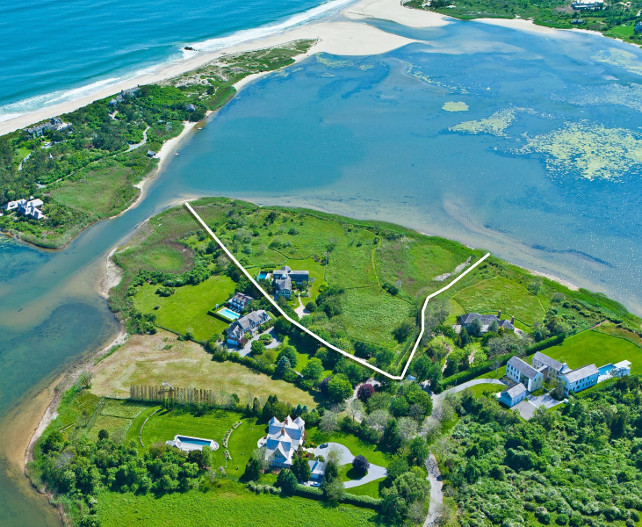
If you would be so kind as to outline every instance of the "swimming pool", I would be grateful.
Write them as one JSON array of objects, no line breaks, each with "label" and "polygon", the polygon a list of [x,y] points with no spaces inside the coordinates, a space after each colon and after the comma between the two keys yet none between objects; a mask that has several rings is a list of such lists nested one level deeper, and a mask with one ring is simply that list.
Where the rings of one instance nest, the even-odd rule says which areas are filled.
[{"label": "swimming pool", "polygon": [[240,314],[233,311],[228,308],[224,307],[218,311],[218,314],[222,316],[224,318],[228,320],[233,321],[237,320],[240,316]]},{"label": "swimming pool", "polygon": [[260,271],[258,275],[258,280],[262,280],[267,278],[268,274],[268,272],[264,271]]},{"label": "swimming pool", "polygon": [[614,367],[614,365],[612,364],[607,364],[598,368],[599,374],[601,376],[609,374],[610,372]]},{"label": "swimming pool", "polygon": [[174,439],[166,442],[167,445],[176,447],[183,451],[187,452],[195,450],[202,450],[203,447],[207,446],[216,451],[219,447],[218,443],[209,439],[199,438],[190,436],[176,435]]}]

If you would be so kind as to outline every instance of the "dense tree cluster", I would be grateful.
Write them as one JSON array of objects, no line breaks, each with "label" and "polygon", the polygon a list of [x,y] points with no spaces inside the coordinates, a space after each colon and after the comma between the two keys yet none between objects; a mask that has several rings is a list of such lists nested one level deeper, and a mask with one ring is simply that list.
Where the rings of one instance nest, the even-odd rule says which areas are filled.
[{"label": "dense tree cluster", "polygon": [[43,440],[40,447],[41,457],[39,463],[42,480],[49,490],[57,494],[64,494],[75,503],[78,508],[87,514],[92,512],[96,494],[105,489],[116,492],[151,493],[158,495],[174,492],[184,492],[193,487],[209,468],[210,460],[210,450],[206,447],[201,451],[193,451],[188,454],[164,445],[153,445],[143,456],[139,454],[134,444],[123,445],[110,440],[106,431],[101,429],[98,440],[93,442],[85,438],[77,438],[73,441],[66,441],[58,431],[52,431]]},{"label": "dense tree cluster", "polygon": [[452,434],[452,440],[441,456],[442,473],[462,512],[461,521],[462,525],[517,525],[532,524],[534,519],[541,523],[603,526],[617,521],[632,526],[638,523],[642,514],[642,390],[639,376],[620,379],[612,385],[574,399],[559,412],[542,412],[527,422],[500,408],[496,401],[464,395],[459,407],[461,418]]}]

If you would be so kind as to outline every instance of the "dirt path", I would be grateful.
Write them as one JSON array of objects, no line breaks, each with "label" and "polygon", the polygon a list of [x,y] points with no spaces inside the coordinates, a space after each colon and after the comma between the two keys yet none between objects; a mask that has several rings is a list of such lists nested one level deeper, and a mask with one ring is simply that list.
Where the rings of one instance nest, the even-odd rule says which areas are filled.
[{"label": "dirt path", "polygon": [[430,502],[428,515],[422,527],[432,527],[438,525],[441,515],[443,504],[442,479],[436,458],[431,451],[430,454],[425,463],[428,474],[427,478],[430,483]]}]

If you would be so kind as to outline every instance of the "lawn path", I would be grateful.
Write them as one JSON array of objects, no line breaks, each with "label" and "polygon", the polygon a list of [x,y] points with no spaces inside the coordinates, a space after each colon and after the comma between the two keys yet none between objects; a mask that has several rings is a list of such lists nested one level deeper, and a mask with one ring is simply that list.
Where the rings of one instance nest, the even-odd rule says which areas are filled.
[{"label": "lawn path", "polygon": [[421,312],[421,330],[414,345],[411,353],[402,371],[401,375],[397,376],[391,374],[379,368],[372,365],[366,361],[347,352],[329,343],[304,326],[290,317],[250,274],[235,257],[191,206],[189,202],[185,202],[185,206],[197,221],[257,289],[273,306],[286,320],[319,342],[324,346],[335,351],[352,360],[392,380],[400,380],[404,379],[410,364],[425,332],[425,311],[430,300],[443,292],[447,290],[473,270],[489,257],[491,253],[487,253],[465,271],[441,289],[427,296],[424,302]]}]

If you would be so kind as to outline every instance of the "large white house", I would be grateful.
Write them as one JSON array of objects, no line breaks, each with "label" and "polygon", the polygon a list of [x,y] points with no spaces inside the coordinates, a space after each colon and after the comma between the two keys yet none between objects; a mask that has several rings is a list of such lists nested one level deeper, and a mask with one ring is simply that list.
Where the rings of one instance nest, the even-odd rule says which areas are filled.
[{"label": "large white house", "polygon": [[560,379],[564,386],[565,395],[578,392],[595,385],[598,383],[599,371],[595,364],[591,364],[565,373],[560,375]]},{"label": "large white house", "polygon": [[508,361],[506,367],[506,373],[507,377],[517,383],[522,383],[529,392],[533,392],[541,388],[542,388],[544,379],[543,373],[516,356],[512,356]]},{"label": "large white house", "polygon": [[301,446],[304,440],[305,422],[299,417],[293,420],[290,416],[287,416],[282,423],[274,416],[269,422],[268,435],[261,440],[260,444],[264,450],[264,456],[269,465],[274,468],[291,467],[294,454]]},{"label": "large white house", "polygon": [[42,213],[41,208],[44,204],[42,200],[30,196],[29,200],[21,199],[15,201],[11,201],[3,207],[8,212],[15,210],[25,216],[38,220],[45,218],[45,215]]}]

